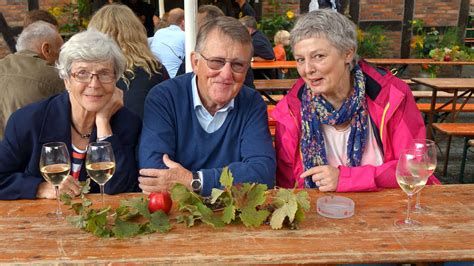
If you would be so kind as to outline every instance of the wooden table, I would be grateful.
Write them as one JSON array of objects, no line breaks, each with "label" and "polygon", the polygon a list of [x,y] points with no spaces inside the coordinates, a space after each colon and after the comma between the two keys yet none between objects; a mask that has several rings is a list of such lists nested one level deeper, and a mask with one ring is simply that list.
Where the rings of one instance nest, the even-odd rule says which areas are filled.
[{"label": "wooden table", "polygon": [[290,90],[292,86],[296,83],[297,79],[256,79],[258,80],[254,80],[254,83],[256,90],[260,92],[262,96],[266,98],[271,104],[276,105],[278,101],[267,92],[283,92],[283,94],[287,94],[285,93]]},{"label": "wooden table", "polygon": [[[437,95],[438,91],[443,91],[448,92],[453,94],[452,98],[447,102],[437,109],[441,109],[451,103],[452,107],[451,117],[451,121],[455,121],[456,118],[459,111],[456,111],[456,104],[459,98],[463,98],[463,103],[467,103],[471,97],[471,96],[474,91],[474,78],[412,78],[411,80],[417,83],[425,85],[431,88],[433,92],[432,91],[431,104],[430,111],[428,115],[427,136],[428,138],[433,139],[431,126],[433,122],[433,118],[436,111],[435,107],[437,102]],[[458,91],[463,91],[459,96]]]},{"label": "wooden table", "polygon": [[[451,104],[451,122],[455,121],[458,113],[462,110],[463,106],[468,102],[474,92],[474,78],[411,78],[414,82],[425,85],[431,88],[433,92],[431,100],[430,110],[428,114],[427,134],[427,138],[434,139],[433,134],[433,125],[435,112]],[[445,91],[453,94],[452,98],[445,103],[438,106],[437,108],[437,95],[438,91]],[[443,175],[446,176],[448,167],[450,148],[451,140],[451,136],[448,136],[443,170]],[[456,108],[458,98],[463,98],[460,107]],[[463,92],[459,96],[458,94],[459,90]]]},{"label": "wooden table", "polygon": [[[400,189],[388,189],[380,192],[362,193],[345,193],[341,195],[354,199],[355,205],[355,216],[341,220],[325,218],[316,214],[315,199],[327,194],[310,190],[312,208],[298,230],[272,230],[267,226],[256,228],[246,228],[241,225],[230,225],[220,229],[214,229],[209,226],[201,224],[192,228],[186,228],[180,224],[167,234],[160,233],[129,239],[101,239],[73,227],[64,221],[56,222],[45,215],[56,208],[56,200],[34,200],[0,201],[0,264],[10,263],[47,264],[72,263],[77,264],[95,263],[104,264],[122,264],[179,263],[196,264],[207,263],[220,264],[237,263],[244,264],[277,263],[293,264],[300,263],[362,263],[383,262],[410,263],[428,261],[474,261],[474,185],[429,186],[423,190],[422,203],[431,209],[430,214],[412,216],[424,224],[418,231],[400,231],[394,227],[394,220],[404,217],[407,197]],[[139,194],[123,194],[114,196],[106,196],[107,204],[116,204],[120,199],[137,196]],[[90,197],[97,205],[100,198],[96,195]]]}]

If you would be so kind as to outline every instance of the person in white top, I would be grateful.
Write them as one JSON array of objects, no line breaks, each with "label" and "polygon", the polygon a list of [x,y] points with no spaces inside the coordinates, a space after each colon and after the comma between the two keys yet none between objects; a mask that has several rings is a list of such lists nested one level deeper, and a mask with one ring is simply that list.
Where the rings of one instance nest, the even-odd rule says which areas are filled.
[{"label": "person in white top", "polygon": [[153,53],[166,68],[170,77],[173,78],[176,74],[185,57],[185,45],[184,22],[184,10],[180,8],[174,8],[169,13],[168,21],[170,25],[157,31],[153,37],[150,47]]}]

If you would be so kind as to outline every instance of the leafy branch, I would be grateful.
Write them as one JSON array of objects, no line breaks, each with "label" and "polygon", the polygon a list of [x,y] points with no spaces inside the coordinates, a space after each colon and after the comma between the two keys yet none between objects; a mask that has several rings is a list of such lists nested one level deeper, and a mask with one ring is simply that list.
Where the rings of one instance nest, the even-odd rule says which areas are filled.
[{"label": "leafy branch", "polygon": [[[214,227],[220,227],[235,222],[241,222],[248,227],[258,227],[269,220],[270,226],[274,229],[281,229],[286,222],[291,229],[296,229],[299,223],[304,220],[304,212],[310,209],[309,197],[306,191],[302,191],[296,194],[294,189],[277,189],[275,195],[270,198],[270,203],[267,199],[267,194],[271,194],[267,189],[266,185],[262,184],[248,183],[233,185],[233,176],[227,167],[223,169],[220,182],[224,189],[213,189],[210,200],[201,198],[200,196],[188,190],[185,186],[178,184],[173,187],[171,194],[173,201],[178,203],[178,207],[182,214],[177,217],[177,221],[184,223],[189,227],[194,226],[197,220]],[[221,215],[213,211],[222,209]]]},{"label": "leafy branch", "polygon": [[67,217],[68,222],[76,227],[100,237],[111,237],[124,238],[153,233],[158,231],[162,233],[168,232],[172,227],[166,214],[161,211],[150,213],[148,209],[148,200],[142,197],[125,200],[121,200],[120,205],[117,209],[113,210],[110,206],[96,210],[92,208],[92,202],[84,196],[90,191],[90,178],[81,183],[80,202],[74,202],[69,194],[62,194],[60,200],[66,205],[70,206],[76,215]]},{"label": "leafy branch", "polygon": [[[223,169],[220,181],[223,189],[213,189],[210,198],[203,198],[181,184],[177,184],[172,188],[171,196],[180,213],[176,217],[176,221],[190,227],[194,226],[198,221],[218,228],[233,223],[242,223],[248,227],[258,227],[265,223],[269,223],[272,229],[280,229],[285,225],[292,229],[297,229],[299,223],[304,220],[306,211],[310,209],[309,197],[306,191],[295,193],[295,189],[276,189],[272,191],[267,191],[267,186],[263,184],[248,183],[233,185],[234,178],[227,167]],[[126,238],[157,232],[165,233],[171,230],[172,226],[167,215],[161,211],[150,213],[148,206],[148,199],[141,197],[121,200],[119,208],[114,209],[109,206],[99,209],[93,209],[92,202],[86,196],[90,189],[90,178],[81,183],[81,191],[79,199],[73,199],[67,194],[62,194],[60,200],[74,211],[75,215],[67,217],[68,222],[76,227],[100,237],[105,238],[109,237]]]}]

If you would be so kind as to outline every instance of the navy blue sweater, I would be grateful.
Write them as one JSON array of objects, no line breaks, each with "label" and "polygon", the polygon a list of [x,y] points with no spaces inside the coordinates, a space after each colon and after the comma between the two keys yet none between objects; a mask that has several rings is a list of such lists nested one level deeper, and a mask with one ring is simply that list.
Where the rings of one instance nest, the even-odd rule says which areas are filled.
[{"label": "navy blue sweater", "polygon": [[145,102],[145,112],[139,154],[139,162],[140,168],[154,168],[167,169],[162,160],[163,154],[168,154],[171,159],[179,163],[188,170],[195,171],[203,171],[203,195],[210,195],[212,188],[220,187],[219,178],[223,167],[228,165],[234,177],[234,183],[253,182],[267,184],[270,188],[274,186],[276,165],[275,153],[268,127],[268,120],[266,107],[259,93],[249,88],[244,86],[235,98],[234,108],[229,113],[223,125],[216,131],[208,134],[200,125],[193,107],[192,88],[191,81],[194,74],[188,73],[166,81],[159,84],[150,91]]}]

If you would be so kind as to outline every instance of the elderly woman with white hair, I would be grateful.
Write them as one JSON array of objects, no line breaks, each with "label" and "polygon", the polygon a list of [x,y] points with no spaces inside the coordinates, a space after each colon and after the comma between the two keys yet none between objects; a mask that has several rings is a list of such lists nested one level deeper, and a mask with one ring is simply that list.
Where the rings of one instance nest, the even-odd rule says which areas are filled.
[{"label": "elderly woman with white hair", "polygon": [[[73,36],[61,49],[57,65],[60,76],[64,81],[67,91],[18,110],[9,119],[4,140],[0,142],[0,199],[56,198],[55,188],[42,178],[39,167],[39,161],[42,145],[48,142],[65,142],[72,157],[71,175],[60,186],[60,192],[79,196],[80,190],[78,181],[86,180],[84,160],[87,145],[97,140],[111,142],[116,160],[116,170],[114,176],[105,186],[105,193],[110,194],[133,191],[137,188],[137,178],[138,174],[135,156],[135,150],[139,137],[141,126],[139,117],[123,107],[123,92],[114,85],[124,72],[126,62],[121,50],[115,42],[104,34],[94,30],[89,30]],[[99,192],[99,186],[92,181],[91,192]]]},{"label": "elderly woman with white hair", "polygon": [[[296,182],[299,187],[318,187],[322,191],[348,192],[353,191],[374,191],[386,187],[398,187],[395,175],[396,165],[402,150],[408,147],[415,138],[425,138],[425,127],[421,115],[416,106],[413,95],[406,84],[386,70],[372,67],[363,60],[358,60],[357,51],[356,26],[346,17],[328,8],[310,12],[300,18],[291,32],[291,44],[300,77],[286,97],[277,105],[272,114],[277,123],[275,145],[277,156],[277,185],[283,187],[294,187]],[[440,183],[432,175],[427,183]]]}]

